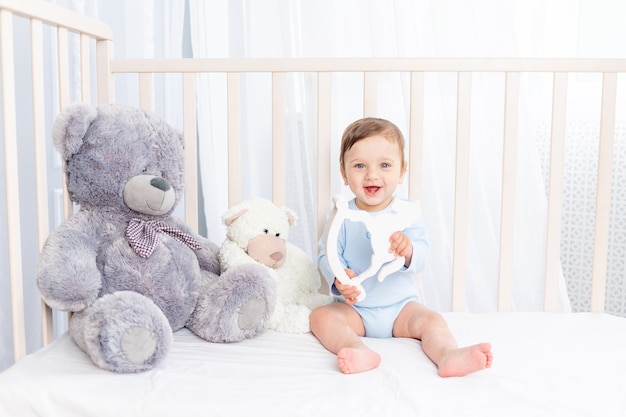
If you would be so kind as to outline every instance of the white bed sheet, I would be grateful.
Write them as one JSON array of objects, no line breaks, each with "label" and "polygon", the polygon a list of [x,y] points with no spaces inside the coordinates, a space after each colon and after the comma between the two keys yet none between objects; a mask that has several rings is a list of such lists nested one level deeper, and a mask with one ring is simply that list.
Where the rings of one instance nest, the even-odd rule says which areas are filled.
[{"label": "white bed sheet", "polygon": [[337,370],[335,357],[324,349],[311,334],[294,335],[271,332],[237,344],[210,344],[198,338],[185,329],[176,333],[173,347],[168,357],[157,369],[141,374],[115,374],[97,369],[67,335],[25,358],[0,375],[0,416],[12,417],[31,416],[152,416],[273,416],[438,416],[626,416],[626,319],[605,314],[513,313],[482,314],[446,313],[445,317],[461,345],[491,340],[495,359],[491,369],[460,378],[440,378],[416,341],[407,339],[365,339],[366,343],[382,354],[382,364],[377,370],[355,375],[343,375]]}]

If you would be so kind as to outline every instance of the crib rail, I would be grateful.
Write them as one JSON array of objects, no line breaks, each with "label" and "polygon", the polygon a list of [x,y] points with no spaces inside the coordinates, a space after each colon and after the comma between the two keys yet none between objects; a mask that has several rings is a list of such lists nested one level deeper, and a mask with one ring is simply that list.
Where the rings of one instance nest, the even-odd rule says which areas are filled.
[{"label": "crib rail", "polygon": [[[364,74],[363,115],[376,115],[376,73],[402,72],[410,74],[410,161],[420,160],[423,136],[421,128],[424,117],[424,74],[431,72],[448,72],[457,74],[457,149],[454,224],[453,311],[465,311],[468,226],[470,122],[473,73],[497,72],[505,74],[505,93],[503,170],[498,305],[499,311],[508,311],[511,307],[516,185],[516,149],[520,92],[520,73],[543,72],[553,74],[553,102],[552,107],[548,223],[546,255],[545,311],[557,311],[557,299],[563,184],[563,167],[568,75],[588,72],[601,73],[603,78],[601,106],[600,149],[596,206],[591,311],[604,311],[605,303],[612,158],[614,142],[617,81],[618,73],[626,73],[626,59],[523,59],[381,58],[269,59],[187,59],[169,60],[147,59],[112,59],[110,67],[112,73],[137,73],[143,86],[150,84],[154,73],[183,73],[184,103],[194,103],[194,75],[206,73],[228,73],[228,102],[230,126],[229,143],[230,148],[228,184],[230,201],[234,203],[240,200],[241,181],[240,132],[237,126],[240,91],[240,75],[246,73],[272,73],[273,133],[273,161],[279,161],[273,168],[273,199],[281,205],[285,202],[284,180],[287,174],[283,163],[285,107],[283,102],[285,73],[294,72],[316,73],[318,78],[318,193],[317,198],[318,232],[321,232],[324,213],[329,204],[330,140],[329,128],[332,112],[330,75],[339,72],[359,72]],[[415,200],[420,198],[421,172],[414,170],[409,181],[409,196]],[[196,123],[195,117],[190,114],[185,124],[193,129]],[[142,106],[150,102],[150,95],[141,94]],[[193,222],[194,202],[187,221]],[[195,143],[195,129],[189,143],[192,147]]]},{"label": "crib rail", "polygon": [[[565,130],[568,106],[568,80],[582,73],[602,74],[603,84],[599,106],[601,115],[599,134],[600,144],[595,212],[591,306],[593,312],[605,311],[609,216],[619,75],[626,73],[626,59],[500,59],[358,58],[176,59],[112,59],[112,33],[106,25],[46,2],[34,1],[0,0],[0,64],[2,96],[2,117],[7,205],[7,229],[8,271],[11,291],[12,325],[15,361],[26,354],[23,279],[24,264],[35,262],[22,252],[23,220],[20,216],[30,202],[21,202],[18,178],[24,168],[18,166],[18,145],[23,141],[33,142],[37,186],[37,239],[40,249],[49,232],[49,208],[46,163],[46,153],[50,146],[48,120],[69,104],[71,94],[68,37],[79,37],[80,100],[95,103],[116,102],[115,85],[120,76],[137,76],[139,106],[152,110],[154,98],[153,86],[157,74],[180,74],[183,103],[183,127],[186,157],[185,220],[193,228],[198,228],[198,194],[188,190],[197,190],[197,80],[199,74],[224,74],[227,80],[228,169],[224,185],[229,191],[229,203],[234,204],[242,199],[241,96],[243,75],[251,73],[265,73],[271,75],[272,131],[272,198],[278,204],[285,204],[287,169],[285,162],[286,78],[289,73],[313,73],[317,83],[317,202],[314,208],[319,234],[330,201],[331,171],[336,170],[331,150],[333,75],[344,72],[363,74],[363,116],[377,115],[378,73],[400,73],[407,74],[409,158],[418,167],[424,144],[424,132],[426,77],[432,73],[452,73],[456,78],[456,139],[452,310],[466,310],[469,218],[468,214],[470,157],[473,102],[472,87],[477,73],[498,73],[504,75],[503,146],[498,305],[499,311],[509,311],[511,306],[516,187],[517,175],[515,154],[518,142],[521,77],[527,73],[549,73],[553,79],[550,155],[544,310],[555,311],[557,306],[563,188]],[[32,80],[25,92],[15,90],[16,48],[30,47]],[[49,27],[57,39],[54,59],[58,76],[51,87],[44,84],[44,29]],[[33,134],[22,138],[18,133],[17,97],[32,92]],[[423,173],[417,169],[410,169],[408,196],[418,200],[422,193]],[[15,19],[29,19],[31,45],[25,45],[13,35]],[[42,304],[43,345],[52,339],[51,311]],[[44,101],[52,91],[58,92],[51,112]],[[66,197],[65,216],[74,209]],[[91,92],[95,84],[96,98]]]},{"label": "crib rail", "polygon": [[625,59],[543,58],[409,58],[405,57],[383,58],[353,57],[355,58],[314,58],[213,58],[161,59],[111,59],[111,69],[112,73],[207,73],[288,72],[439,72],[532,72],[565,73],[598,72],[619,73],[624,71]]}]

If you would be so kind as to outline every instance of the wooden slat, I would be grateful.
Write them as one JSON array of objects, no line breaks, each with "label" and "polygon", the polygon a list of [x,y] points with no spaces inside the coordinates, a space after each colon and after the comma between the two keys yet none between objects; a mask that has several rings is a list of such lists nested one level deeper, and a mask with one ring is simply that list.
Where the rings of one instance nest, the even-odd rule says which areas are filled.
[{"label": "wooden slat", "polygon": [[[66,27],[57,26],[57,60],[58,82],[59,110],[63,112],[70,103],[70,84],[69,77],[70,71],[69,56],[68,31]],[[64,194],[64,218],[67,219],[73,214],[74,206],[67,190],[66,176],[63,174],[62,179]],[[68,323],[71,318],[72,312],[68,312],[67,317]]]},{"label": "wooden slat", "polygon": [[498,311],[504,312],[512,310],[512,283],[514,248],[515,211],[517,156],[517,145],[519,110],[519,92],[520,74],[516,72],[506,73],[505,90],[503,154],[502,179],[501,214],[499,260],[498,307]]},{"label": "wooden slat", "polygon": [[13,338],[14,359],[18,362],[26,353],[23,287],[19,194],[18,167],[17,126],[15,81],[14,62],[14,46],[12,13],[6,10],[0,10],[0,68],[2,91],[2,106],[5,166],[7,218],[8,254],[9,274],[11,297],[12,330]]},{"label": "wooden slat", "polygon": [[[32,93],[33,115],[33,123],[35,167],[37,222],[37,230],[38,250],[42,249],[49,232],[47,166],[47,152],[45,122],[45,105],[44,74],[42,24],[40,20],[32,19],[30,23],[31,35],[31,49]],[[42,341],[45,346],[52,341],[53,331],[52,310],[42,301],[41,315],[42,323]]]},{"label": "wooden slat", "polygon": [[[409,199],[420,202],[422,196],[423,182],[423,150],[424,130],[423,126],[424,120],[424,72],[411,72],[410,77],[409,127],[408,168],[408,187]],[[421,280],[421,273],[415,273],[414,278],[418,285],[420,299],[424,302],[426,302],[423,286]]]},{"label": "wooden slat", "polygon": [[185,170],[185,191],[184,195],[185,207],[185,222],[191,229],[197,233],[199,227],[198,190],[198,174],[197,159],[198,155],[197,134],[197,129],[196,74],[191,73],[183,74],[183,123]]},{"label": "wooden slat", "polygon": [[363,101],[363,117],[372,117],[377,116],[378,110],[378,86],[377,82],[378,74],[374,72],[365,72],[364,74]]},{"label": "wooden slat", "polygon": [[227,78],[227,114],[228,144],[228,203],[229,207],[239,203],[242,199],[241,161],[241,98],[240,73],[228,73]]},{"label": "wooden slat", "polygon": [[70,99],[70,84],[69,77],[70,71],[69,62],[68,39],[68,30],[60,26],[57,30],[57,55],[58,85],[59,105],[61,112],[69,105]]},{"label": "wooden slat", "polygon": [[332,102],[331,98],[332,78],[331,73],[325,72],[318,73],[317,98],[317,205],[317,236],[321,236],[326,215],[330,207],[331,171],[331,161],[331,151],[330,147],[331,139],[331,122]]},{"label": "wooden slat", "polygon": [[[69,75],[70,71],[69,64],[68,39],[68,30],[62,27],[57,27],[57,61],[58,83],[59,108],[61,112],[69,105],[70,99],[70,88]],[[65,174],[62,179],[64,194],[64,218],[67,219],[73,214],[73,204],[70,198],[67,189]]]},{"label": "wooden slat", "polygon": [[139,95],[139,104],[140,108],[150,111],[154,111],[153,94],[153,74],[149,73],[138,73]]},{"label": "wooden slat", "polygon": [[551,138],[547,224],[545,278],[544,311],[555,312],[558,308],[558,288],[561,275],[560,259],[561,228],[563,193],[565,133],[567,102],[567,95],[568,73],[554,73],[553,78],[552,112],[551,123]]},{"label": "wooden slat", "polygon": [[457,103],[456,147],[455,180],[454,221],[453,266],[452,310],[456,312],[466,311],[466,286],[468,239],[468,221],[470,142],[471,96],[471,73],[462,72],[458,74]]},{"label": "wooden slat", "polygon": [[423,147],[424,101],[424,73],[420,72],[412,72],[410,80],[410,102],[409,155],[408,159],[409,163],[409,198],[417,202],[421,199],[423,183]]},{"label": "wooden slat", "polygon": [[85,103],[91,103],[91,74],[90,51],[90,37],[85,34],[80,34],[80,63],[81,85],[81,101]]},{"label": "wooden slat", "polygon": [[286,171],[286,107],[285,84],[285,73],[281,72],[272,73],[272,199],[275,204],[282,207],[286,205],[286,183],[285,178],[287,174]]},{"label": "wooden slat", "polygon": [[30,24],[31,32],[31,60],[32,82],[33,120],[33,125],[35,144],[35,168],[37,172],[36,179],[39,233],[39,248],[41,249],[48,233],[48,215],[46,161],[45,120],[45,104],[44,75],[42,25],[40,20],[32,19]]},{"label": "wooden slat", "polygon": [[112,41],[106,40],[98,40],[96,43],[96,55],[97,77],[98,104],[114,103],[115,99],[115,94],[113,76],[111,69],[111,58],[113,54],[113,45]]},{"label": "wooden slat", "polygon": [[614,141],[617,82],[617,73],[604,73],[603,80],[601,110],[600,133],[597,185],[593,261],[591,303],[591,312],[603,312],[605,308],[606,282],[607,277],[610,207]]}]

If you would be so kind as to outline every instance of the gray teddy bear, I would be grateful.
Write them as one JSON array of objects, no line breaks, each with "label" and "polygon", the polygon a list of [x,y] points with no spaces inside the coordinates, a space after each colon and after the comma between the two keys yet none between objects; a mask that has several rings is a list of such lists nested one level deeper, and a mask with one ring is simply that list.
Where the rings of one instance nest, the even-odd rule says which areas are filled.
[{"label": "gray teddy bear", "polygon": [[116,372],[139,372],[154,368],[167,354],[173,340],[173,332],[186,326],[197,335],[210,342],[233,342],[256,336],[267,328],[276,302],[276,284],[263,266],[251,264],[232,269],[220,276],[219,247],[191,230],[172,214],[182,194],[184,179],[184,157],[182,135],[151,113],[132,107],[117,105],[92,106],[77,103],[58,115],[53,127],[53,143],[65,162],[65,172],[70,199],[81,207],[50,235],[42,251],[38,265],[37,282],[44,301],[54,309],[75,312],[70,321],[70,333],[77,344],[101,368]]}]

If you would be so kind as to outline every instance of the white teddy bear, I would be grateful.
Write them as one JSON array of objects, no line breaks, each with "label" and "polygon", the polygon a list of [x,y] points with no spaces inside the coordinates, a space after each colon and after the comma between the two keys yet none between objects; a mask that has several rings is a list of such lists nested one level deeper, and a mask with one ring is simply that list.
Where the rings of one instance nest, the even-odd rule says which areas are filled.
[{"label": "white teddy bear", "polygon": [[227,229],[226,238],[221,247],[219,256],[222,272],[239,265],[256,262],[266,266],[276,281],[277,302],[268,327],[273,330],[288,333],[305,333],[310,331],[309,318],[310,312],[317,307],[332,302],[331,296],[318,292],[321,282],[320,274],[312,260],[301,249],[287,241],[289,229],[298,220],[294,212],[284,207],[280,208],[271,201],[261,198],[252,198],[229,209],[221,218]]}]

